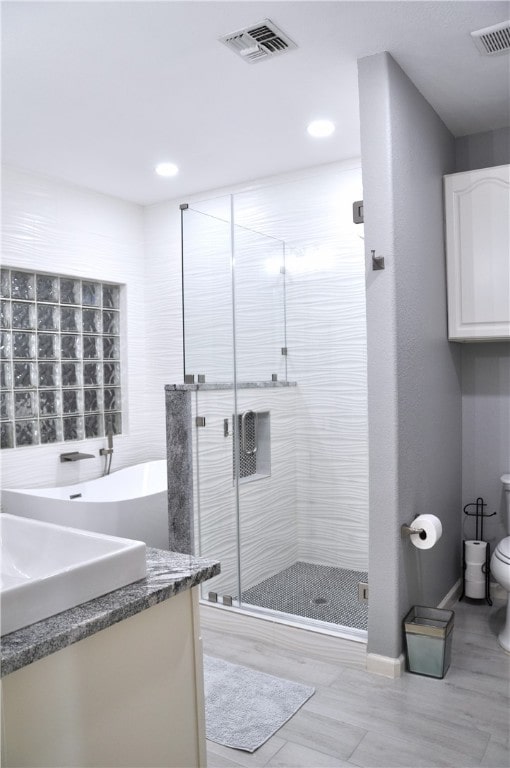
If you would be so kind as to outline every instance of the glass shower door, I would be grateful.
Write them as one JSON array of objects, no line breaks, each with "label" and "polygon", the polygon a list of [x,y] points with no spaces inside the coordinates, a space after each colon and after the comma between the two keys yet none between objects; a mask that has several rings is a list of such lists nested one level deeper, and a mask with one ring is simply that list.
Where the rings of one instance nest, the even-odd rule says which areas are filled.
[{"label": "glass shower door", "polygon": [[[240,414],[250,409],[267,418],[271,466],[267,476],[250,482],[239,479],[239,522],[242,604],[264,612],[275,611],[306,623],[347,626],[363,632],[367,625],[367,605],[358,601],[358,584],[367,580],[367,539],[368,525],[365,301],[363,240],[352,218],[352,202],[362,197],[360,169],[322,171],[311,177],[254,188],[235,196],[236,228],[258,232],[262,242],[279,241],[284,252],[285,339],[280,364],[285,362],[286,386],[255,390],[238,388],[237,399]],[[272,262],[254,257],[248,238],[236,237],[236,358],[239,382],[258,347],[248,292],[265,284],[261,274]],[[259,451],[265,444],[259,437]]]},{"label": "glass shower door", "polygon": [[[239,464],[237,476],[239,520],[239,538],[242,605],[253,605],[256,586],[285,566],[293,556],[292,543],[295,520],[294,508],[295,484],[292,443],[293,404],[288,396],[285,315],[285,244],[279,239],[263,234],[250,227],[237,224],[234,228],[235,278],[234,304],[235,318],[236,401],[238,416],[238,444]],[[234,209],[240,201],[236,197]],[[242,207],[238,215],[242,221]]]},{"label": "glass shower door", "polygon": [[[222,573],[207,583],[202,596],[235,605],[239,604],[244,572],[250,584],[260,573],[260,547],[257,543],[258,533],[261,483],[271,476],[271,432],[272,400],[266,394],[286,379],[284,246],[282,242],[241,226],[231,224],[232,198],[220,198],[188,207],[182,214],[184,333],[185,376],[195,378],[192,394],[195,530],[196,550],[203,556],[221,560]],[[262,562],[272,551],[268,548]]]}]

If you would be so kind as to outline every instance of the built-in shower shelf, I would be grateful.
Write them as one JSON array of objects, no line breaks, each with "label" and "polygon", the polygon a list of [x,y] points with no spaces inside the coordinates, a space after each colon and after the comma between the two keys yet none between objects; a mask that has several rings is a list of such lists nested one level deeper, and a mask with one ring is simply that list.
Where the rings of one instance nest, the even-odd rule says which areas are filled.
[{"label": "built-in shower shelf", "polygon": [[271,477],[270,471],[267,473],[256,473],[240,479],[238,484],[243,485],[248,484],[255,481],[265,479]]}]

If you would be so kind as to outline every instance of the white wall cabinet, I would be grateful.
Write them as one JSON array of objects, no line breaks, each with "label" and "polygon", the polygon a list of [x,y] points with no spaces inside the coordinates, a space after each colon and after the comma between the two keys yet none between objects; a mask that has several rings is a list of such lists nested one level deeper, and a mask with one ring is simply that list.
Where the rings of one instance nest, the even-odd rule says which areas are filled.
[{"label": "white wall cabinet", "polygon": [[453,341],[510,340],[510,165],[493,167],[444,176],[445,194],[448,295],[448,337]]}]

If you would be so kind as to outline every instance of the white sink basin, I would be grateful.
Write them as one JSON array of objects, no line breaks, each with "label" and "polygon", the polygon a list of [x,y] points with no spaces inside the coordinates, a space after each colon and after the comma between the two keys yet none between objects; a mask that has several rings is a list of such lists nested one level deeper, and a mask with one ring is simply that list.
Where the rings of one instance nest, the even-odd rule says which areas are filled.
[{"label": "white sink basin", "polygon": [[3,513],[0,517],[1,572],[0,577],[1,619],[1,635],[6,634],[146,577],[146,543],[61,526]]}]

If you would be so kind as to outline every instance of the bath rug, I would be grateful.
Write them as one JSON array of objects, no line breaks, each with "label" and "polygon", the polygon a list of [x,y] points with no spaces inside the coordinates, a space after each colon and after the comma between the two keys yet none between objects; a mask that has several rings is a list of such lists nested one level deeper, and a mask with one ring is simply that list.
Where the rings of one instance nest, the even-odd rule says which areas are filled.
[{"label": "bath rug", "polygon": [[253,752],[264,743],[295,714],[298,709],[313,695],[315,688],[307,686],[209,656],[204,656],[206,732],[207,739],[226,746],[249,752]]}]

